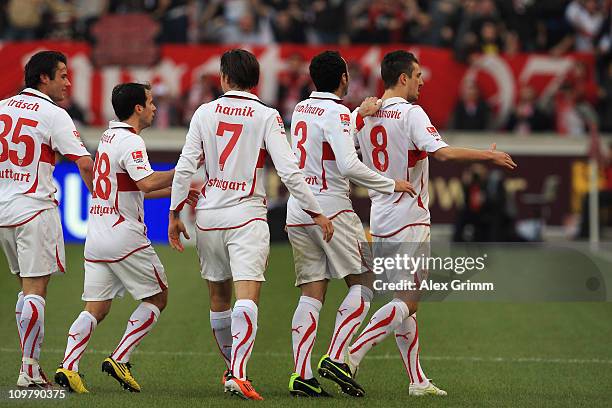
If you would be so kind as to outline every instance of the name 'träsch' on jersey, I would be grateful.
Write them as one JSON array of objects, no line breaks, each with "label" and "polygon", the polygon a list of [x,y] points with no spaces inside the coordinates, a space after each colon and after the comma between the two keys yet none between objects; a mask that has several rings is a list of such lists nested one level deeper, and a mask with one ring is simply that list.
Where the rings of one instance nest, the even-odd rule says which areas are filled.
[{"label": "name 'tr\u00e4sch' on jersey", "polygon": [[53,172],[56,160],[56,152],[73,161],[89,154],[83,144],[72,120],[66,111],[55,103],[45,94],[34,89],[26,88],[21,93],[0,102],[0,226],[8,227],[24,224],[44,210],[56,206],[55,193],[57,189],[53,182]]}]

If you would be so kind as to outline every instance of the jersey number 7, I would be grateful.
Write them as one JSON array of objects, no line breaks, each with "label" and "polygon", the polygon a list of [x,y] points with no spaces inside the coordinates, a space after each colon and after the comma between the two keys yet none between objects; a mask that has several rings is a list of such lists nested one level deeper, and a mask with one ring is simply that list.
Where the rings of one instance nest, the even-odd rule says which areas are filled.
[{"label": "jersey number 7", "polygon": [[219,167],[222,172],[226,162],[228,158],[235,146],[242,132],[243,128],[243,124],[235,124],[224,122],[219,122],[218,127],[216,132],[216,136],[223,137],[226,131],[232,133],[231,137],[229,141],[223,150],[219,158]]}]

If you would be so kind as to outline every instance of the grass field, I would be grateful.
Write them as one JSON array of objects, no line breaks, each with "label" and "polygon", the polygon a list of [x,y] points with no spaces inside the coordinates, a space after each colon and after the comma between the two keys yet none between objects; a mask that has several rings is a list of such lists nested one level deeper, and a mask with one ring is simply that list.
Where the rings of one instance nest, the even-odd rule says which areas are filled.
[{"label": "grass field", "polygon": [[[378,346],[362,363],[359,379],[368,395],[359,401],[337,394],[330,400],[295,400],[288,395],[287,384],[292,368],[290,323],[299,292],[293,286],[293,268],[289,245],[274,245],[259,312],[259,331],[249,370],[255,386],[266,400],[258,405],[269,406],[389,407],[422,406],[468,407],[481,406],[509,407],[524,406],[612,406],[612,303],[508,303],[426,302],[419,312],[422,365],[427,375],[449,392],[448,398],[409,398],[407,377],[392,338]],[[167,270],[170,285],[170,300],[155,329],[133,355],[134,372],[143,389],[141,394],[131,394],[121,390],[116,382],[100,372],[101,360],[112,350],[123,333],[127,318],[137,303],[128,297],[116,300],[109,316],[98,328],[80,365],[92,394],[71,396],[62,402],[41,402],[34,404],[88,407],[242,406],[248,403],[224,395],[219,381],[223,368],[209,327],[207,293],[198,271],[195,251],[191,248],[181,255],[159,245],[158,253]],[[41,364],[50,375],[63,355],[68,327],[82,309],[82,246],[67,246],[68,275],[52,280],[47,301],[45,337]],[[13,311],[17,292],[17,282],[9,273],[4,257],[0,254],[0,390],[0,405],[33,406],[33,402],[7,401],[7,390],[15,385],[20,356]],[[333,282],[321,316],[317,343],[313,351],[314,362],[326,350],[333,326],[334,314],[345,290],[343,282]],[[336,390],[328,383],[323,383],[331,392]]]}]

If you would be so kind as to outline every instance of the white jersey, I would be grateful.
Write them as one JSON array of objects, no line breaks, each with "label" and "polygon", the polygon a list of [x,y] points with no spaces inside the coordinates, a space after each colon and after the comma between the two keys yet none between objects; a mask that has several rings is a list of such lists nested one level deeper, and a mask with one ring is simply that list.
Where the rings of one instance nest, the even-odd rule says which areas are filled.
[{"label": "white jersey", "polygon": [[428,184],[429,174],[428,154],[447,146],[421,107],[410,103],[403,98],[395,97],[383,101],[381,108],[375,115],[363,119],[354,112],[357,124],[356,142],[360,148],[364,162],[367,166],[385,176],[395,179],[408,179],[413,185],[417,193],[416,197],[412,198],[406,193],[396,193],[386,196],[370,189],[370,196],[372,201],[370,223],[371,235],[378,237],[391,237],[408,226],[421,225],[430,225]]},{"label": "white jersey", "polygon": [[[344,211],[354,211],[349,197],[350,187],[349,181],[367,188],[379,191],[384,194],[391,194],[394,190],[395,182],[371,170],[360,161],[356,152],[353,138],[354,126],[351,126],[351,113],[336,94],[325,92],[312,92],[309,98],[297,104],[292,115],[291,127],[292,147],[305,178],[306,182],[317,199],[327,217],[332,217]],[[300,210],[295,199],[291,196],[287,205],[287,226],[312,223],[304,212]]]},{"label": "white jersey", "polygon": [[276,110],[265,105],[254,95],[248,92],[230,91],[216,100],[202,105],[194,113],[182,152],[176,167],[172,188],[171,210],[181,209],[187,197],[192,176],[197,170],[198,159],[203,153],[205,176],[204,184],[196,209],[197,226],[202,230],[237,228],[255,220],[266,220],[267,213],[264,182],[265,178],[264,163],[268,154],[271,158],[279,176],[290,192],[298,201],[301,209],[311,216],[322,213],[321,209],[305,182],[287,140],[282,119]]},{"label": "white jersey", "polygon": [[56,206],[55,193],[57,189],[54,184],[52,176],[55,164],[55,151],[72,161],[89,154],[83,144],[72,120],[66,111],[57,105],[45,94],[31,88],[27,88],[19,94],[0,102],[0,227],[7,227],[21,225],[35,217],[42,211]]},{"label": "white jersey", "polygon": [[151,245],[146,233],[146,227],[144,223],[144,193],[140,191],[135,182],[140,180],[154,173],[149,163],[145,143],[130,125],[120,122],[111,121],[107,130],[103,134],[100,140],[94,164],[94,172],[93,191],[89,211],[88,227],[85,248],[85,260],[90,261],[106,262],[121,260],[136,251]]}]

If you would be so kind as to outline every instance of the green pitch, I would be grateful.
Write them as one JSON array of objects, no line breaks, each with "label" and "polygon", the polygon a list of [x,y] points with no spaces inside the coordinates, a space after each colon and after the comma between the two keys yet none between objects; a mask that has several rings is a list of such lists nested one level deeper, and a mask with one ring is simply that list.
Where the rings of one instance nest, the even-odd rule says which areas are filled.
[{"label": "green pitch", "polygon": [[[133,355],[134,373],[142,388],[142,394],[131,394],[121,390],[117,382],[99,372],[102,360],[115,346],[123,333],[127,319],[136,304],[130,297],[116,300],[109,316],[97,329],[80,365],[91,395],[70,395],[67,401],[38,403],[7,401],[7,392],[16,382],[20,356],[13,311],[17,292],[17,281],[9,274],[4,256],[0,254],[0,391],[0,404],[17,406],[138,407],[245,406],[249,404],[269,406],[314,406],[341,407],[500,406],[611,406],[612,399],[612,303],[549,303],[527,304],[490,303],[424,303],[419,312],[419,330],[421,342],[421,361],[426,374],[450,394],[447,398],[408,397],[408,380],[392,338],[375,348],[362,363],[359,379],[368,395],[358,401],[338,394],[331,400],[295,400],[287,393],[287,383],[293,368],[290,335],[290,323],[299,292],[293,286],[293,267],[289,245],[273,246],[259,313],[259,331],[249,369],[254,385],[266,400],[262,403],[239,401],[223,394],[220,379],[224,367],[211,334],[206,289],[199,275],[195,251],[189,248],[183,256],[161,245],[156,249],[166,267],[170,285],[169,304],[154,330]],[[51,280],[47,303],[45,337],[41,363],[51,377],[63,355],[67,330],[82,308],[82,246],[67,246],[68,275]],[[344,282],[333,282],[321,316],[317,341],[312,354],[315,363],[328,346],[336,309],[344,294]],[[329,391],[335,391],[331,384],[322,380]],[[371,310],[375,310],[380,304],[374,303]]]}]

